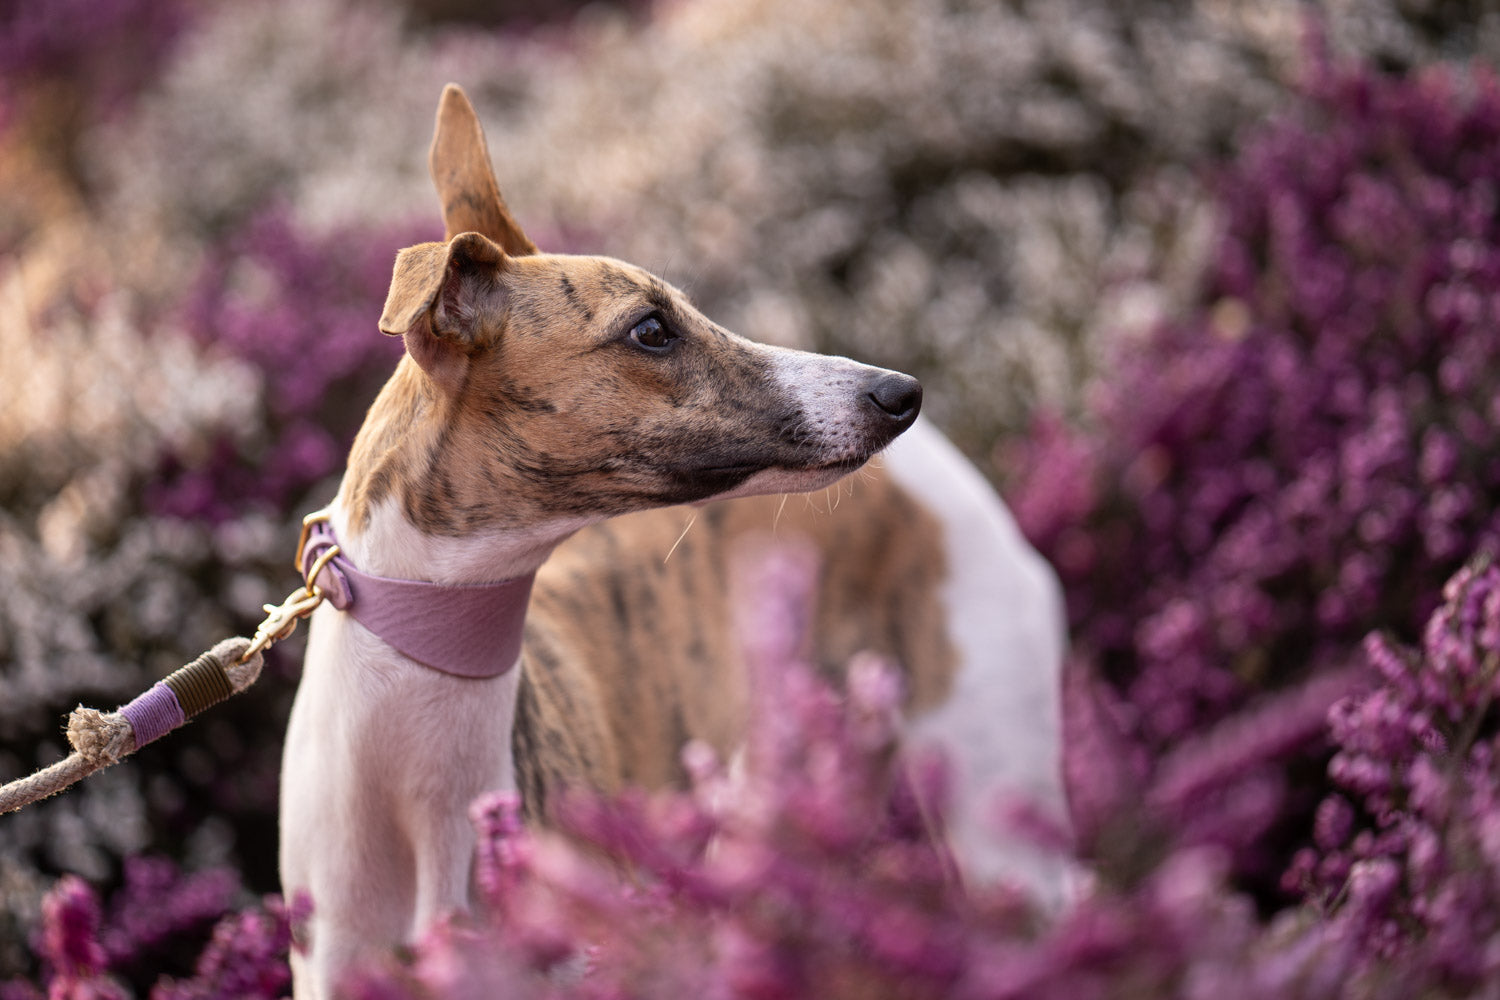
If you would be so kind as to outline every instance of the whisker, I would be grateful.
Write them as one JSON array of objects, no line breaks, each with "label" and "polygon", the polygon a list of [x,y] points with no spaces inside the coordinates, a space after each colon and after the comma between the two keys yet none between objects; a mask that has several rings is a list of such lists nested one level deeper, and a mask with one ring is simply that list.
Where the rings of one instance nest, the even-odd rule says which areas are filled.
[{"label": "whisker", "polygon": [[663,564],[665,565],[692,527],[696,522],[698,511],[694,510],[680,534],[664,557]]}]

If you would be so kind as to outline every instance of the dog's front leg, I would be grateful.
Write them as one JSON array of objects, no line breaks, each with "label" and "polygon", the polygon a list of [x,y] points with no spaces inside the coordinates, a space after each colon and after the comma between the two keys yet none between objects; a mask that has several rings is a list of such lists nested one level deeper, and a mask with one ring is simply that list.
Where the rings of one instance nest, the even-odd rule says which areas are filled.
[{"label": "dog's front leg", "polygon": [[512,732],[520,673],[515,667],[502,676],[482,679],[458,678],[425,670],[416,683],[418,698],[409,708],[410,727],[402,755],[399,799],[403,826],[412,851],[415,869],[415,897],[411,933],[415,938],[442,916],[472,905],[475,832],[469,817],[470,804],[485,791],[516,789],[512,750]]},{"label": "dog's front leg", "polygon": [[306,667],[289,725],[283,766],[281,849],[282,882],[287,894],[309,893],[313,909],[292,956],[295,995],[300,999],[332,997],[341,978],[363,959],[417,938],[438,916],[469,906],[474,835],[467,818],[469,802],[486,790],[514,787],[511,738],[519,670],[488,679],[458,678],[432,671],[402,658],[345,616],[319,611],[310,634]]},{"label": "dog's front leg", "polygon": [[[299,807],[292,796],[284,796],[283,836],[296,836],[306,847],[291,864],[283,853],[284,884],[310,896],[313,910],[305,925],[295,928],[291,958],[294,996],[301,1000],[325,1000],[336,995],[337,986],[351,968],[408,938],[415,892],[411,854],[394,822],[382,815],[373,798],[333,793],[314,806]],[[333,817],[360,817],[356,822],[338,822]],[[311,794],[317,791],[309,784],[297,783]]]},{"label": "dog's front leg", "polygon": [[297,1000],[320,1000],[331,997],[341,976],[374,948],[401,943],[410,931],[415,891],[413,860],[393,802],[385,755],[393,741],[369,740],[370,724],[390,683],[383,678],[389,668],[370,665],[374,644],[342,615],[325,606],[315,614],[310,630],[306,664],[288,725],[282,768],[280,822],[280,861],[282,885],[288,900],[305,893],[313,909],[305,924],[295,927],[291,964]]}]

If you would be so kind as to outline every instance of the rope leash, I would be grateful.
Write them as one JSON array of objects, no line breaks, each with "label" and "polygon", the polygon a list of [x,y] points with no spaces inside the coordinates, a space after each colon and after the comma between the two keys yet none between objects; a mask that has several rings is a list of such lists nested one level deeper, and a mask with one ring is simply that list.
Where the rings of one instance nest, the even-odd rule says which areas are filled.
[{"label": "rope leash", "polygon": [[[302,585],[279,605],[264,605],[265,617],[252,639],[237,637],[226,639],[112,713],[80,706],[69,714],[66,731],[73,753],[59,762],[0,787],[0,814],[14,811],[59,792],[91,774],[113,764],[182,725],[205,710],[250,687],[261,674],[265,650],[291,634],[300,620],[308,616],[325,599],[322,590],[311,583],[338,550],[336,545],[312,566]],[[302,574],[302,557],[312,526],[328,516],[321,511],[305,518],[296,561],[298,572]]]}]

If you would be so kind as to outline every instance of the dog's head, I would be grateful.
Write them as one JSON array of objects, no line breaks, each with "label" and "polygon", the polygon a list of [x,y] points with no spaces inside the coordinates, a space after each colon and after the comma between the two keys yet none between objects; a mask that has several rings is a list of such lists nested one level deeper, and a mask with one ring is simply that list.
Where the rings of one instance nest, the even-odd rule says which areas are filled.
[{"label": "dog's head", "polygon": [[849,361],[753,343],[717,326],[691,305],[682,293],[640,268],[606,257],[540,254],[505,207],[491,168],[481,126],[462,90],[450,85],[442,96],[429,164],[443,202],[448,240],[401,250],[380,329],[403,337],[411,360],[426,376],[434,404],[444,407],[445,446],[467,478],[491,479],[505,497],[545,496],[548,510],[585,517],[613,515],[642,508],[756,493],[799,492],[822,488],[861,465],[917,419],[921,386],[908,376]]}]

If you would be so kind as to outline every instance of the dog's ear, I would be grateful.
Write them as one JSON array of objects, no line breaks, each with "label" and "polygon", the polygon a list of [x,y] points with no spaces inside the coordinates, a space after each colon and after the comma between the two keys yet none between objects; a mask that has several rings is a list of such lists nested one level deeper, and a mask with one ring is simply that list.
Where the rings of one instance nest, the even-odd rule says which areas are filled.
[{"label": "dog's ear", "polygon": [[442,382],[458,371],[485,331],[499,326],[506,300],[502,277],[508,260],[501,248],[480,233],[463,233],[446,243],[426,243],[401,250],[397,257],[392,282],[378,328],[386,334],[404,336],[408,352],[418,364]]},{"label": "dog's ear", "polygon": [[512,256],[533,255],[539,251],[508,211],[493,172],[481,123],[463,90],[451,82],[444,89],[439,102],[434,135],[429,154],[429,170],[442,203],[446,238],[465,232],[477,232],[493,240]]}]

